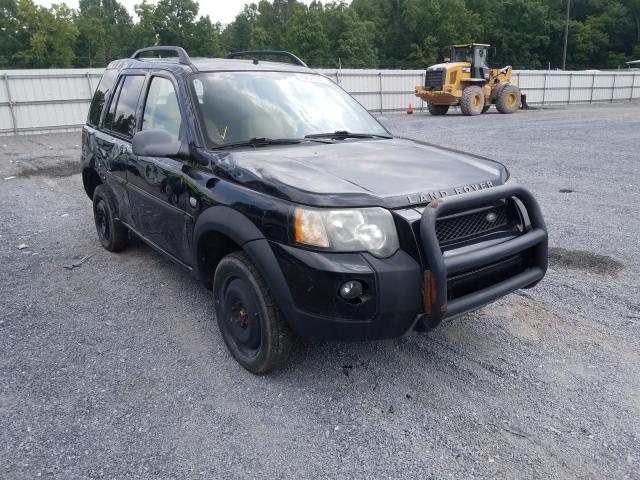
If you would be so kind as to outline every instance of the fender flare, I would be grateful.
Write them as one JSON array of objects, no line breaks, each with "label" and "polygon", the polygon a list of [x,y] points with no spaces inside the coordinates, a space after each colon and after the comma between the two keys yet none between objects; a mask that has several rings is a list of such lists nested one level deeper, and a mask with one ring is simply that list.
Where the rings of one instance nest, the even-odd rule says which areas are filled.
[{"label": "fender flare", "polygon": [[206,233],[212,231],[218,232],[227,236],[240,246],[250,241],[264,238],[264,236],[257,226],[247,217],[233,208],[227,206],[217,205],[209,208],[199,215],[196,221],[193,232],[193,237],[194,253],[197,253],[198,244],[202,236]]},{"label": "fender flare", "polygon": [[268,240],[254,223],[247,217],[233,208],[226,206],[215,206],[207,209],[197,219],[193,235],[193,257],[196,261],[197,275],[202,279],[208,278],[209,272],[203,269],[204,265],[199,256],[198,248],[201,239],[207,232],[215,232],[225,235],[241,247],[254,264],[266,282],[274,296],[282,313],[289,324],[295,323],[295,305],[283,273]]}]

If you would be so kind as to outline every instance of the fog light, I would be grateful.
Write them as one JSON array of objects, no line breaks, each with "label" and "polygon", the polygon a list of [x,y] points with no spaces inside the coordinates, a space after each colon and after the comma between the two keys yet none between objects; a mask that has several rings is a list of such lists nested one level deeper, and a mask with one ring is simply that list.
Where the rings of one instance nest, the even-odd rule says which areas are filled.
[{"label": "fog light", "polygon": [[347,300],[351,300],[357,298],[361,296],[363,292],[363,287],[362,283],[356,280],[353,280],[343,283],[339,290],[340,296]]}]

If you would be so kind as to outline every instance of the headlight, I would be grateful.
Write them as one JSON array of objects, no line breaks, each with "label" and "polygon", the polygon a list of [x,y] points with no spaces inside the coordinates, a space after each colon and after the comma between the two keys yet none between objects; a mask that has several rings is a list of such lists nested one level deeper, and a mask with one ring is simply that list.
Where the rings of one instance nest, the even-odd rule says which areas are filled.
[{"label": "headlight", "polygon": [[372,208],[327,210],[323,209],[295,208],[295,243],[318,247],[338,252],[349,252],[366,251],[377,257],[387,257],[393,254],[399,248],[399,244],[395,225],[391,214],[388,210],[377,207]]}]

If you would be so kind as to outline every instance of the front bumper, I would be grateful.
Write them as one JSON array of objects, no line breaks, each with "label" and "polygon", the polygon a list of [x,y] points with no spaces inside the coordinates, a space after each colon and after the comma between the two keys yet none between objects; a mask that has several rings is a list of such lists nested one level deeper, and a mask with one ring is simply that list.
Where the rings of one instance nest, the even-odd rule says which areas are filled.
[{"label": "front bumper", "polygon": [[[401,250],[385,260],[363,253],[335,253],[311,251],[265,240],[250,242],[246,247],[265,277],[292,329],[301,336],[326,340],[366,340],[399,337],[418,324],[433,328],[443,320],[480,307],[515,290],[532,286],[544,276],[547,266],[547,232],[538,204],[526,189],[518,185],[498,187],[446,198],[431,203],[424,209],[420,222],[421,261]],[[509,197],[517,198],[525,208],[528,219],[525,231],[493,244],[478,243],[475,249],[449,250],[444,254],[436,236],[435,222],[439,217],[488,205]],[[359,280],[366,286],[362,301],[353,305],[339,296],[339,287],[348,280]],[[274,259],[269,267],[264,262],[269,258]]]},{"label": "front bumper", "polygon": [[[294,303],[286,316],[293,330],[301,336],[327,340],[366,340],[399,337],[409,330],[422,310],[422,268],[407,252],[399,251],[387,259],[379,259],[368,254],[343,254],[310,251],[276,243],[270,243]],[[357,280],[366,286],[361,302],[351,303],[341,298],[338,292],[341,285],[348,280]]]}]

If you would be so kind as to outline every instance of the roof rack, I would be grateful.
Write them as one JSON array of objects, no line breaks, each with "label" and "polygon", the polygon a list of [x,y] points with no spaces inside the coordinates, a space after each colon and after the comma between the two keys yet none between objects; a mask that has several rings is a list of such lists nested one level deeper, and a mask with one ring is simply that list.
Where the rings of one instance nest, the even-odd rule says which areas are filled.
[{"label": "roof rack", "polygon": [[238,57],[248,56],[252,56],[255,64],[257,62],[256,55],[265,55],[280,56],[288,58],[295,64],[303,67],[308,68],[307,64],[305,63],[298,57],[292,53],[287,51],[265,50],[254,50],[252,51],[241,51],[229,53],[225,58],[230,59]]},{"label": "roof rack", "polygon": [[154,46],[152,47],[147,47],[136,50],[131,56],[130,59],[139,59],[140,55],[143,53],[156,51],[173,52],[177,54],[179,63],[183,65],[188,65],[194,67],[186,51],[182,47],[174,46]]}]

